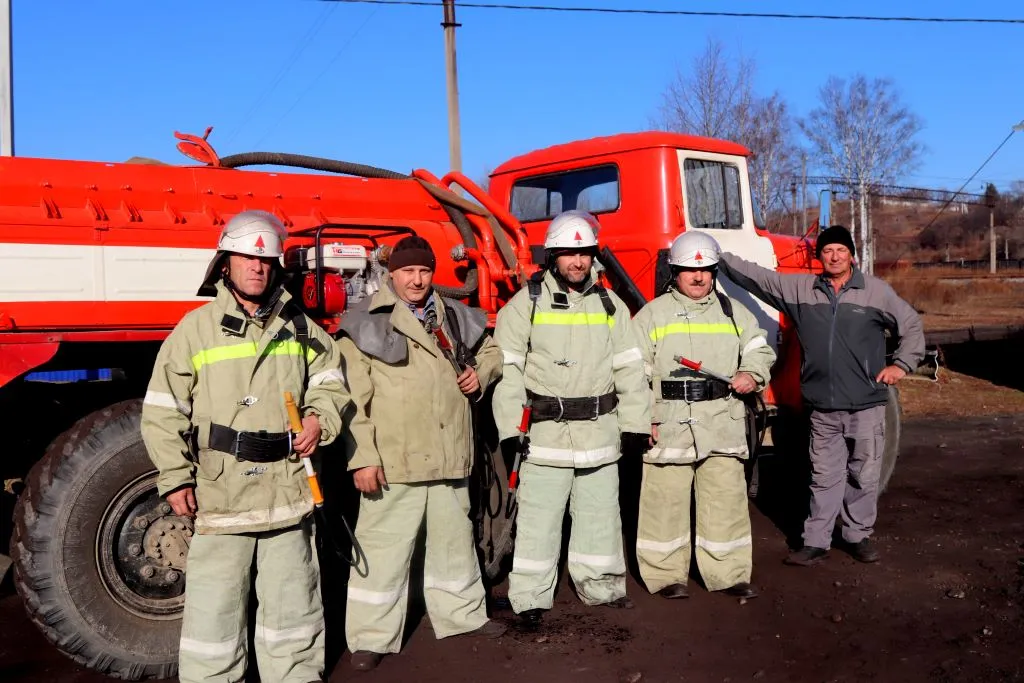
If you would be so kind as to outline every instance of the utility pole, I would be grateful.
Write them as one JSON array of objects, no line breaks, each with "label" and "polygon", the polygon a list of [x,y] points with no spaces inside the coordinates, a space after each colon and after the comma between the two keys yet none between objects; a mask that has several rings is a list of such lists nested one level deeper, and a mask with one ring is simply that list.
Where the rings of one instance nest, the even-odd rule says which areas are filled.
[{"label": "utility pole", "polygon": [[798,216],[796,208],[797,206],[797,189],[796,182],[793,181],[790,188],[791,192],[791,202],[792,224],[792,232],[794,236],[799,235],[798,226]]},{"label": "utility pole", "polygon": [[808,224],[807,213],[807,176],[806,165],[807,157],[806,153],[802,153],[802,175],[803,179],[802,198],[803,230],[804,228],[806,230]]},{"label": "utility pole", "polygon": [[11,0],[0,0],[0,156],[14,156],[13,131],[13,62],[11,8]]},{"label": "utility pole", "polygon": [[455,18],[455,0],[443,0],[444,20],[442,25],[444,29],[447,90],[448,124],[450,160],[451,171],[462,171],[461,158],[461,145],[458,100],[455,29],[459,26]]},{"label": "utility pole", "polygon": [[994,206],[990,206],[990,273],[995,274],[997,270],[996,265],[997,247],[995,230],[994,229]]}]

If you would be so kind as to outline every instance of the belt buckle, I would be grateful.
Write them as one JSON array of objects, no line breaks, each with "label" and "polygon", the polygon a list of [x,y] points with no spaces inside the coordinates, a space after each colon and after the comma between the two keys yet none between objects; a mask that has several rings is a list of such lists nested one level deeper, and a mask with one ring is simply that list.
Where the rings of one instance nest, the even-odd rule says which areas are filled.
[{"label": "belt buckle", "polygon": [[242,462],[243,460],[240,455],[241,445],[241,441],[243,434],[241,431],[236,431],[236,435],[234,441],[234,450],[233,454],[237,462]]},{"label": "belt buckle", "polygon": [[564,414],[564,406],[562,398],[560,396],[556,396],[559,406],[559,415],[555,418],[555,422],[560,422]]},{"label": "belt buckle", "polygon": [[599,406],[600,396],[595,396],[594,399],[595,404],[594,407],[594,414],[590,421],[594,421],[598,420],[599,416]]}]

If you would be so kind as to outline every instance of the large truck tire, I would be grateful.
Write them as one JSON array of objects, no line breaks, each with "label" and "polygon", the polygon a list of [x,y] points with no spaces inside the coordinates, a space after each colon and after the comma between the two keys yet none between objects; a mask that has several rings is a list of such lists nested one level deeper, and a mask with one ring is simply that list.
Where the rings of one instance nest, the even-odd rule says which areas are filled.
[{"label": "large truck tire", "polygon": [[902,415],[902,409],[899,397],[899,390],[891,384],[889,390],[889,395],[885,413],[884,446],[879,486],[879,495],[884,493],[894,472],[898,458],[900,447]]},{"label": "large truck tire", "polygon": [[174,516],[155,491],[156,471],[149,459],[140,434],[141,400],[119,402],[80,419],[50,445],[42,459],[33,466],[15,509],[15,529],[11,544],[15,584],[31,619],[60,651],[85,667],[119,679],[172,678],[176,673],[188,545],[193,531],[190,521]]}]

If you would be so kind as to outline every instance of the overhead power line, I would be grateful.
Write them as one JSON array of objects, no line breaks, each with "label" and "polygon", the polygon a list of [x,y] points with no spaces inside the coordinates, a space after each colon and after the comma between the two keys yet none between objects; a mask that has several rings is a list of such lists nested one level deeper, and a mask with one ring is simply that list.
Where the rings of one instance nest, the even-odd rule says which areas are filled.
[{"label": "overhead power line", "polygon": [[[570,7],[566,6],[495,3],[463,2],[459,0],[458,4],[460,8],[494,9],[524,11],[535,11],[634,15],[713,17],[750,18],[809,20],[940,23],[955,24],[1007,24],[1024,25],[1024,18],[987,18],[841,15],[750,12],[735,12],[616,7]],[[444,3],[440,0],[322,0],[324,1],[384,5],[407,6],[442,7]]]},{"label": "overhead power line", "polygon": [[[1019,124],[1015,125],[1002,141],[974,173],[963,184],[957,191],[958,194],[988,163],[1010,139],[1014,133],[1024,129],[1024,120]],[[928,229],[939,217],[949,205],[952,201],[952,196],[940,209],[925,227],[922,231]]]}]

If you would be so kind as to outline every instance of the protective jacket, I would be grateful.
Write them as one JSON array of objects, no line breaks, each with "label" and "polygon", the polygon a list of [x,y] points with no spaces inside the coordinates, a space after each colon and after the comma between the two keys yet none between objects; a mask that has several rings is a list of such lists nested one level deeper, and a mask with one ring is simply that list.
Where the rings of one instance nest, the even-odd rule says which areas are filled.
[{"label": "protective jacket", "polygon": [[767,383],[776,356],[752,312],[731,298],[724,306],[731,307],[735,324],[723,307],[723,295],[714,290],[702,299],[694,300],[673,289],[644,306],[633,320],[653,390],[652,421],[658,425],[658,442],[643,456],[647,463],[691,463],[713,455],[731,455],[743,458],[748,456],[744,402],[732,392],[711,400],[691,401],[667,398],[683,388],[682,381],[704,383],[703,378],[674,360],[678,355],[701,363],[704,368],[730,378],[740,371],[750,373],[761,390]]},{"label": "protective jacket", "polygon": [[915,369],[925,354],[925,339],[921,319],[912,306],[898,296],[888,284],[855,268],[850,279],[836,292],[824,275],[782,274],[767,269],[724,252],[719,263],[722,272],[739,285],[770,305],[783,312],[795,322],[802,351],[801,382],[803,399],[816,410],[859,410],[888,403],[888,386],[874,380],[886,364],[886,330],[900,338],[892,362],[908,373]]},{"label": "protective jacket", "polygon": [[198,509],[195,529],[201,534],[232,534],[272,530],[295,525],[314,509],[303,464],[295,454],[277,461],[257,463],[236,458],[234,452],[211,447],[210,436],[213,425],[244,433],[287,434],[290,428],[283,392],[290,391],[303,416],[317,414],[321,428],[320,445],[328,444],[336,438],[341,426],[341,413],[349,399],[334,342],[326,332],[300,311],[285,291],[266,319],[249,318],[223,283],[218,283],[216,299],[188,313],[161,345],[143,405],[141,432],[150,457],[159,470],[158,489],[161,496],[187,485],[195,485]]},{"label": "protective jacket", "polygon": [[[493,409],[500,440],[516,437],[526,396],[594,399],[613,393],[617,405],[602,415],[595,405],[594,419],[533,421],[529,429],[529,461],[535,464],[559,467],[591,468],[617,461],[620,456],[620,432],[650,434],[650,391],[644,374],[641,354],[626,305],[611,290],[603,290],[613,308],[609,315],[595,281],[598,273],[592,269],[588,285],[582,292],[563,287],[551,272],[544,273],[535,302],[531,299],[529,286],[516,293],[498,313],[494,336],[503,353],[504,371],[493,395]],[[566,305],[556,305],[555,295],[565,296]]]},{"label": "protective jacket", "polygon": [[[350,471],[369,466],[383,466],[388,483],[410,483],[467,478],[471,470],[474,438],[470,399],[458,388],[456,371],[442,353],[435,339],[388,285],[377,292],[364,307],[349,312],[344,319],[337,344],[343,356],[355,410],[350,425],[354,448],[348,464]],[[475,354],[475,366],[482,393],[502,374],[500,350],[486,332],[486,317],[483,312],[434,294],[439,323]]]}]

